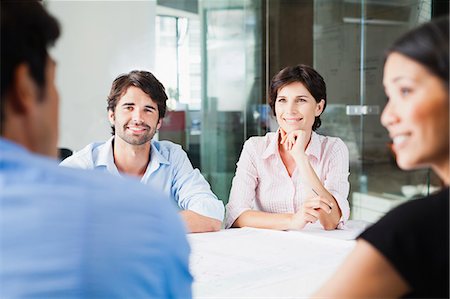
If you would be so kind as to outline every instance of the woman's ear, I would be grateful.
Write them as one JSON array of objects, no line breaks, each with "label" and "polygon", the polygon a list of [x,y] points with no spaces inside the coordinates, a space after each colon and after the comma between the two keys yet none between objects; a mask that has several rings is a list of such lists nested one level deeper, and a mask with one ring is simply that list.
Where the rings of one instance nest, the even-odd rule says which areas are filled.
[{"label": "woman's ear", "polygon": [[323,111],[325,104],[325,100],[322,99],[319,103],[318,102],[316,106],[315,117],[320,116]]}]

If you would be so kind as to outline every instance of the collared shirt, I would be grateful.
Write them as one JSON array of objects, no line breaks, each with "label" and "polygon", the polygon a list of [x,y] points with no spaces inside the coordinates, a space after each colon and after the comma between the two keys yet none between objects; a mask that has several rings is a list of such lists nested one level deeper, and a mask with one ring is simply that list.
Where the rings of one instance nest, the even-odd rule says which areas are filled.
[{"label": "collared shirt", "polygon": [[[212,192],[208,183],[201,174],[198,169],[194,169],[187,156],[180,146],[169,141],[157,141],[151,140],[150,162],[140,182],[149,186],[151,190],[160,190],[183,210],[190,210],[202,215],[223,221],[224,215],[224,208],[223,204]],[[73,155],[64,160],[60,165],[70,167],[86,169],[96,169],[103,170],[118,176],[121,176],[114,162],[113,149],[113,137],[106,142],[102,143],[92,143]]]},{"label": "collared shirt", "polygon": [[183,224],[176,210],[156,191],[150,192],[145,187],[133,180],[117,178],[99,173],[59,167],[55,160],[33,154],[16,144],[0,137],[0,298],[190,298],[192,278],[188,267],[189,249]]},{"label": "collared shirt", "polygon": [[[261,137],[253,137],[245,142],[237,167],[230,194],[225,225],[228,229],[242,213],[248,210],[258,210],[273,213],[295,213],[301,208],[303,201],[313,195],[313,191],[299,175],[297,168],[290,177],[279,153],[278,144],[279,130],[275,133],[269,133]],[[316,174],[324,186],[335,198],[342,212],[340,224],[348,219],[350,210],[347,198],[349,191],[349,158],[348,149],[340,138],[322,136],[312,131],[310,142],[305,151],[309,161]]]}]

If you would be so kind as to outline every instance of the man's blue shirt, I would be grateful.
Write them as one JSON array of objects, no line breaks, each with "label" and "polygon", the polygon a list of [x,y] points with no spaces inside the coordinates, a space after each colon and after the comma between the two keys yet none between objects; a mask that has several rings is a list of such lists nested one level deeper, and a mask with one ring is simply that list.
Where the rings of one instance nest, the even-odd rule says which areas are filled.
[{"label": "man's blue shirt", "polygon": [[188,270],[189,247],[182,222],[175,210],[158,191],[148,192],[148,188],[130,179],[119,179],[106,174],[59,167],[55,160],[33,154],[15,144],[0,137],[0,298],[191,298],[192,277]]},{"label": "man's blue shirt", "polygon": [[[179,209],[193,211],[201,215],[213,218],[223,222],[224,215],[224,205],[212,192],[208,183],[201,174],[198,169],[193,168],[186,154],[180,146],[169,141],[159,141],[151,140],[150,161],[144,174],[141,179],[141,183],[148,185],[151,190],[159,190],[176,204]],[[115,175],[121,176],[114,162],[113,149],[113,137],[107,141],[99,143],[91,143],[81,150],[64,160],[60,165],[69,167],[87,169],[97,169],[105,171]]]}]

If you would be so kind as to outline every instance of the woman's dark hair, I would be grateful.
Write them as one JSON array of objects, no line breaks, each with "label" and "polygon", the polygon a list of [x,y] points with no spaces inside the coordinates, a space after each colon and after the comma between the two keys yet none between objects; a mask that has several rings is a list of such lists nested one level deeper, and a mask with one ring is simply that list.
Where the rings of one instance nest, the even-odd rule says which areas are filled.
[{"label": "woman's dark hair", "polygon": [[448,88],[449,85],[449,19],[448,16],[439,18],[423,24],[400,37],[391,47],[387,49],[385,56],[385,62],[390,54],[395,52],[403,55],[419,63],[428,69],[432,73],[442,79]]},{"label": "woman's dark hair", "polygon": [[[130,86],[134,86],[140,88],[144,92],[157,104],[159,113],[159,119],[164,118],[166,111],[166,101],[168,98],[165,92],[165,88],[156,78],[151,72],[134,70],[129,73],[120,75],[113,81],[110,93],[107,99],[107,110],[115,111],[116,106],[120,99]],[[112,135],[115,135],[115,129],[112,125]]]},{"label": "woman's dark hair", "polygon": [[[290,66],[283,69],[273,77],[270,84],[269,99],[269,104],[274,115],[276,115],[275,108],[275,104],[278,92],[282,88],[289,84],[296,82],[301,82],[319,104],[321,100],[324,100],[323,112],[325,110],[327,101],[326,96],[326,85],[322,76],[310,66],[300,64],[295,66]],[[320,115],[315,117],[315,120],[311,130],[315,131],[321,124]]]},{"label": "woman's dark hair", "polygon": [[4,106],[5,96],[13,84],[15,71],[18,66],[23,63],[27,65],[31,75],[37,84],[41,88],[45,86],[45,74],[48,55],[47,48],[53,45],[59,36],[60,32],[59,24],[55,18],[46,12],[41,3],[37,1],[7,1],[1,1],[1,77],[1,90],[0,113],[0,119],[4,120]]}]

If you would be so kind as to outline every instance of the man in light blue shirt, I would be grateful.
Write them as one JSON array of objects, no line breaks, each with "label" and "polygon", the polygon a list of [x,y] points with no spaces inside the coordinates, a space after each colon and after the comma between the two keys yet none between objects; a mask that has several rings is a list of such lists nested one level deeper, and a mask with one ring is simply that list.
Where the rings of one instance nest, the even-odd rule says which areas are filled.
[{"label": "man in light blue shirt", "polygon": [[0,298],[191,298],[192,277],[188,268],[189,249],[183,224],[176,211],[162,194],[130,179],[119,179],[105,174],[59,167],[55,159],[58,130],[58,95],[54,83],[55,63],[48,54],[47,47],[55,42],[59,35],[59,25],[37,1],[1,1],[1,40],[0,165]]},{"label": "man in light blue shirt", "polygon": [[172,199],[182,211],[180,212],[190,232],[204,232],[220,230],[224,215],[224,205],[212,192],[208,183],[197,169],[193,168],[186,154],[180,146],[169,141],[160,141],[152,140],[153,136],[160,127],[166,111],[166,103],[167,97],[164,87],[150,72],[142,71],[133,71],[129,73],[121,75],[114,80],[108,99],[108,115],[111,125],[113,136],[106,142],[90,144],[62,162],[62,166],[87,169],[96,169],[103,170],[118,176],[124,174],[139,178],[141,182],[149,186],[149,193],[153,190],[159,190]]}]

